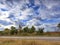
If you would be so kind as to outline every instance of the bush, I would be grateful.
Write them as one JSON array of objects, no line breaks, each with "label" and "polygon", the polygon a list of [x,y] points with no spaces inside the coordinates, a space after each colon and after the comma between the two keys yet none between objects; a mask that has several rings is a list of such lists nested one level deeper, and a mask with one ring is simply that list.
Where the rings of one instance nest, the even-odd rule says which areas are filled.
[{"label": "bush", "polygon": [[0,34],[1,36],[5,34],[4,33],[3,31],[0,31]]},{"label": "bush", "polygon": [[10,29],[6,28],[4,30],[4,34],[7,35],[9,35],[10,31]]}]

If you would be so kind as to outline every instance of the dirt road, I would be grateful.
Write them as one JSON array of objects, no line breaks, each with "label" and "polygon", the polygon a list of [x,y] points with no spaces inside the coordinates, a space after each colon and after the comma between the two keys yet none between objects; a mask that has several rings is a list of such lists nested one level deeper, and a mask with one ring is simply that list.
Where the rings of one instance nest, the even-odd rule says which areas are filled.
[{"label": "dirt road", "polygon": [[19,37],[15,36],[0,36],[0,38],[8,38],[12,39],[10,38],[17,39],[32,39],[43,40],[47,40],[56,41],[60,41],[60,37],[38,37],[40,36],[36,37],[28,36],[24,36],[20,37],[19,35]]}]

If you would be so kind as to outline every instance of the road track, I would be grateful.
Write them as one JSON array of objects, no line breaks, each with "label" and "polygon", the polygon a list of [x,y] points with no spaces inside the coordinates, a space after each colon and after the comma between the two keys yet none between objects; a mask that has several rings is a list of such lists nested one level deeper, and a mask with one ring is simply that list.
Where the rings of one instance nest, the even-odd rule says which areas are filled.
[{"label": "road track", "polygon": [[29,36],[22,36],[16,37],[18,36],[0,36],[0,38],[4,38],[13,39],[31,39],[42,40],[47,40],[56,41],[60,41],[60,37],[42,37],[36,36],[38,37],[34,36],[35,37]]}]

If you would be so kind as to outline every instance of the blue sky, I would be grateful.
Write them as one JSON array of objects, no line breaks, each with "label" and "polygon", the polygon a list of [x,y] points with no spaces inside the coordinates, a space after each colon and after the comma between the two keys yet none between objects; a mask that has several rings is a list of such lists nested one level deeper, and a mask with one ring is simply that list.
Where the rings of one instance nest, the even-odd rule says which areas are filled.
[{"label": "blue sky", "polygon": [[[60,23],[60,0],[0,0],[0,26],[1,24],[0,30],[4,29],[5,28],[10,28],[12,26],[16,26],[16,28],[19,24],[20,22],[23,27],[25,26],[29,26],[30,28],[33,24],[36,28],[44,27],[46,32],[48,30],[50,31],[55,30],[58,23]],[[47,28],[48,26],[48,29]]]}]

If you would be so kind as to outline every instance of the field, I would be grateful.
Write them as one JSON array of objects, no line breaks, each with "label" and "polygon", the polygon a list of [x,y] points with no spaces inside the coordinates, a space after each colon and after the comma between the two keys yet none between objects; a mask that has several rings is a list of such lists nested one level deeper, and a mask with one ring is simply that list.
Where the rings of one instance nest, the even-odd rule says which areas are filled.
[{"label": "field", "polygon": [[10,39],[4,38],[0,38],[0,45],[60,45],[60,41],[52,41],[44,40],[40,40],[30,39],[32,40],[28,39],[30,40],[24,39]]}]

